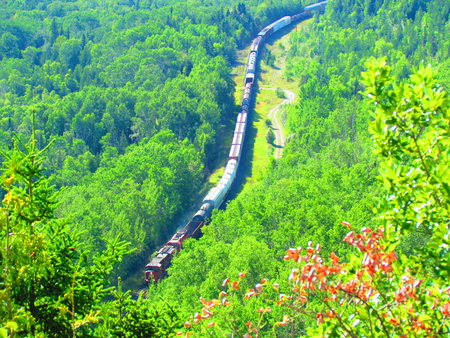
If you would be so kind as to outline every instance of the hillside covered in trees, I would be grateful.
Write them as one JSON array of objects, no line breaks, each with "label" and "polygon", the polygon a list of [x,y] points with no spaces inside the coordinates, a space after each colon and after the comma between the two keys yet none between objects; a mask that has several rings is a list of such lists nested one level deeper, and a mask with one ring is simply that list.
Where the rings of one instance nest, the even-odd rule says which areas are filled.
[{"label": "hillside covered in trees", "polygon": [[[290,35],[292,43],[283,77],[299,84],[299,103],[290,108],[285,119],[289,137],[282,160],[269,162],[265,176],[215,215],[200,241],[188,241],[161,283],[149,286],[146,299],[131,300],[131,292],[107,289],[112,279],[129,274],[177,225],[176,220],[194,204],[205,176],[215,167],[221,133],[235,112],[234,87],[229,68],[237,49],[245,46],[261,27],[284,15],[300,12],[302,3],[291,1],[178,1],[174,0],[80,1],[9,1],[0,11],[0,147],[4,160],[0,258],[3,264],[0,279],[0,337],[170,337],[179,334],[194,337],[327,337],[446,336],[449,330],[448,267],[448,99],[443,90],[450,90],[449,3],[436,0],[361,0],[329,1],[326,13]],[[339,292],[345,294],[342,309],[330,301]],[[283,262],[288,248],[306,247],[309,257],[292,248]],[[415,72],[408,85],[393,86]],[[384,56],[391,67],[370,58]],[[423,64],[430,64],[439,70],[436,74]],[[334,277],[315,274],[318,268]],[[345,288],[354,278],[357,288]],[[327,268],[321,265],[331,255]]]},{"label": "hillside covered in trees", "polygon": [[[240,285],[241,299],[232,303],[232,307],[222,311],[220,316],[207,320],[203,328],[194,332],[219,336],[221,331],[231,334],[258,336],[245,324],[251,322],[254,327],[266,323],[259,336],[301,336],[306,333],[306,328],[316,326],[315,309],[318,313],[324,306],[313,296],[310,310],[313,318],[303,315],[287,327],[273,326],[286,315],[295,316],[293,310],[279,308],[272,302],[271,313],[264,313],[264,322],[258,309],[270,307],[269,296],[243,301],[244,295],[264,278],[280,284],[288,279],[292,265],[282,263],[286,250],[291,247],[308,247],[309,241],[322,244],[322,254],[325,258],[332,253],[344,258],[352,251],[343,239],[350,230],[340,222],[345,221],[359,229],[368,226],[373,229],[384,223],[377,217],[387,206],[382,202],[387,192],[377,179],[380,173],[380,157],[373,153],[374,143],[370,136],[369,126],[374,108],[363,95],[364,88],[361,72],[367,69],[368,58],[386,56],[394,78],[404,79],[422,64],[430,64],[439,69],[436,76],[442,88],[449,90],[449,46],[446,37],[450,28],[449,20],[450,6],[439,1],[330,1],[324,16],[318,17],[303,29],[291,34],[293,43],[284,73],[286,78],[299,82],[300,102],[286,113],[289,142],[280,161],[271,163],[263,179],[227,206],[227,210],[215,213],[204,237],[198,242],[193,242],[178,258],[169,272],[170,277],[153,291],[192,314],[203,307],[198,298],[215,299],[223,288],[221,283],[227,278],[238,280],[238,272],[248,273]],[[431,231],[404,231],[396,252],[416,256],[414,248],[423,246],[430,239]],[[412,161],[408,155],[396,159],[407,165]],[[205,325],[210,321],[216,321],[220,329]],[[406,207],[399,202],[397,210]]]},{"label": "hillside covered in trees", "polygon": [[301,3],[287,0],[272,4],[262,1],[240,2],[120,1],[60,1],[8,2],[0,11],[0,102],[1,122],[0,148],[4,151],[11,149],[11,137],[15,132],[22,141],[28,139],[34,127],[38,148],[52,142],[43,164],[54,185],[66,188],[60,197],[61,205],[55,212],[60,216],[74,215],[73,222],[83,231],[84,244],[97,253],[106,248],[103,239],[111,240],[120,233],[123,239],[129,241],[135,252],[121,263],[117,270],[126,275],[144,262],[147,255],[177,227],[177,219],[196,202],[203,178],[216,166],[218,140],[228,120],[234,118],[234,84],[229,73],[237,48],[247,43],[260,28],[283,15],[301,10]]}]

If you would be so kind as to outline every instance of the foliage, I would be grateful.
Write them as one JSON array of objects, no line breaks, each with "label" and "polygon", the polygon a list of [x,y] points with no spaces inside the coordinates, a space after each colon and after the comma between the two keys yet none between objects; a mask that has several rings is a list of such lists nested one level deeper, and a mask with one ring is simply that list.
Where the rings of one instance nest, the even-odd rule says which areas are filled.
[{"label": "foliage", "polygon": [[124,155],[119,158],[103,162],[101,167],[94,174],[86,176],[77,186],[69,187],[60,198],[60,205],[57,211],[60,215],[73,214],[73,222],[81,224],[86,232],[82,237],[85,246],[97,251],[104,248],[103,237],[110,240],[120,235],[124,239],[130,242],[135,252],[125,257],[116,270],[115,276],[122,275],[136,268],[132,261],[142,264],[147,253],[176,230],[177,220],[183,209],[189,207],[196,196],[196,191],[201,181],[203,168],[200,155],[190,143],[178,141],[170,131],[164,131],[147,140],[143,140],[140,144],[128,147]]},{"label": "foliage", "polygon": [[174,330],[179,329],[181,325],[177,312],[165,303],[159,308],[153,307],[149,309],[147,302],[141,292],[136,300],[132,300],[130,291],[123,292],[121,282],[119,278],[117,290],[113,290],[111,293],[115,300],[103,305],[102,314],[103,321],[101,326],[96,330],[96,337],[124,337],[135,338],[158,337],[175,337]]},{"label": "foliage", "polygon": [[3,155],[5,159],[2,177],[2,184],[4,196],[2,203],[0,256],[1,260],[0,291],[0,305],[1,321],[0,332],[2,337],[27,336],[31,335],[35,337],[88,336],[91,331],[90,323],[97,323],[99,314],[97,307],[107,292],[108,276],[114,266],[127,252],[125,242],[116,237],[110,241],[104,251],[91,259],[80,240],[79,230],[71,230],[68,220],[55,218],[54,211],[57,205],[57,195],[47,179],[43,175],[43,153],[46,149],[38,151],[35,138],[25,144],[16,138],[13,151]]},{"label": "foliage", "polygon": [[[95,253],[104,250],[103,236],[110,239],[122,231],[125,239],[137,249],[136,253],[122,260],[121,268],[128,272],[142,264],[148,253],[169,236],[176,226],[176,218],[190,209],[199,189],[199,182],[218,165],[217,145],[234,108],[234,83],[228,67],[234,61],[238,46],[242,47],[265,25],[285,15],[300,12],[303,4],[292,0],[282,0],[272,4],[260,0],[236,1],[187,2],[178,0],[48,1],[6,1],[0,10],[0,150],[5,152],[12,148],[10,140],[14,132],[24,141],[32,134],[31,110],[36,112],[35,134],[38,148],[53,141],[44,161],[45,173],[58,188],[66,186],[71,188],[61,192],[62,205],[57,210],[58,216],[65,217],[76,211],[75,221],[87,246]],[[186,152],[176,151],[173,157],[161,150],[161,142],[152,142],[170,132]],[[134,155],[146,153],[155,154],[155,159],[144,157],[149,162],[129,160]],[[135,162],[135,168],[125,166],[124,161]],[[164,168],[161,172],[156,166],[162,162]],[[139,193],[145,194],[146,198],[139,198]]]},{"label": "foliage", "polygon": [[285,92],[280,88],[278,87],[276,90],[276,94],[278,98],[280,98],[284,99],[286,96]]},{"label": "foliage", "polygon": [[[380,204],[378,215],[383,224],[374,230],[367,227],[361,229],[360,233],[351,231],[343,241],[355,248],[344,263],[333,251],[327,260],[320,254],[321,246],[309,242],[306,248],[290,248],[285,259],[294,261],[288,280],[288,285],[272,284],[278,295],[278,300],[272,297],[271,305],[267,308],[267,298],[273,292],[266,279],[248,290],[243,299],[251,299],[247,306],[253,309],[255,301],[261,306],[259,312],[265,316],[272,311],[272,306],[282,306],[284,315],[274,326],[288,326],[289,336],[297,336],[302,333],[312,337],[447,337],[450,331],[450,288],[448,284],[448,186],[450,177],[446,175],[449,150],[449,110],[447,93],[437,84],[432,68],[421,66],[408,82],[395,86],[385,59],[368,62],[369,69],[363,76],[367,88],[365,93],[376,106],[375,118],[370,129],[377,146],[376,150],[383,158],[380,179],[386,187],[387,195]],[[214,322],[202,325],[203,318],[211,321],[210,317],[215,312],[219,318],[225,314],[216,308],[221,304],[231,303],[227,300],[221,302],[217,300],[205,301],[201,315],[194,316],[194,323],[188,322],[185,327],[199,323],[185,335],[195,337],[201,331],[213,332]],[[415,255],[409,257],[403,253],[398,245],[406,235],[414,231],[425,232],[431,238],[424,246],[417,248]],[[248,322],[246,337],[258,337],[266,334],[267,318]],[[231,282],[231,288],[238,289],[242,278],[241,274],[239,280]],[[301,324],[306,321],[309,325],[305,332]],[[312,325],[312,319],[317,320],[317,325]],[[350,228],[350,222],[341,222]]]},{"label": "foliage", "polygon": [[273,128],[269,128],[266,133],[266,136],[265,136],[267,143],[272,144],[275,140],[275,134],[273,130],[271,129]]},{"label": "foliage", "polygon": [[[420,252],[417,262],[426,263],[436,276],[446,280],[450,275],[446,233],[447,233],[450,191],[448,186],[450,177],[448,154],[450,150],[449,136],[450,126],[448,119],[450,115],[448,96],[436,79],[436,72],[430,67],[421,66],[411,78],[410,83],[403,83],[390,90],[393,80],[390,74],[390,67],[385,65],[385,59],[370,62],[370,72],[365,73],[364,80],[367,86],[366,93],[377,106],[375,121],[371,125],[371,131],[378,147],[377,151],[385,160],[381,167],[381,179],[390,194],[387,204],[381,206],[381,217],[402,233],[414,230],[431,236],[431,240]],[[401,213],[396,211],[402,209]]]}]

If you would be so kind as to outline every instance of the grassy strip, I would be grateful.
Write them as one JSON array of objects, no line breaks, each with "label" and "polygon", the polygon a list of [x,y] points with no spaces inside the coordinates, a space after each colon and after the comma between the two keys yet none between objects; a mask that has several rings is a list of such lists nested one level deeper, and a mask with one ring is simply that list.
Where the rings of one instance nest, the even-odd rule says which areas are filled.
[{"label": "grassy strip", "polygon": [[[268,144],[265,138],[267,127],[264,121],[268,116],[269,111],[284,100],[277,97],[275,91],[261,89],[255,91],[256,99],[255,106],[251,113],[253,122],[246,141],[246,146],[250,147],[249,152],[252,155],[246,157],[243,164],[247,169],[245,174],[246,180],[245,188],[255,182],[263,175],[265,170],[273,155],[273,146]],[[294,92],[298,92],[298,83],[294,81],[287,81],[283,76],[285,60],[291,45],[289,41],[290,37],[290,33],[301,28],[301,26],[306,25],[309,21],[304,21],[292,27],[287,27],[278,32],[267,41],[264,48],[260,52],[259,72],[257,84],[258,87],[277,88],[281,88],[290,90]],[[237,87],[238,88],[242,86],[249,50],[249,48],[239,51],[238,60],[232,71]],[[263,60],[268,50],[276,58],[273,66],[267,65]],[[236,89],[236,104],[240,104],[242,97],[242,89]]]}]

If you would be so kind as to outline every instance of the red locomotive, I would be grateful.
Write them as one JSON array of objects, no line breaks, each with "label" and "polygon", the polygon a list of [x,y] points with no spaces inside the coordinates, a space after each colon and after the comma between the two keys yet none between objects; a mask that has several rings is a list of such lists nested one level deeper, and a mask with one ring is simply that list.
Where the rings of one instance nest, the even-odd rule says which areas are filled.
[{"label": "red locomotive", "polygon": [[201,235],[201,228],[205,222],[203,221],[197,221],[193,220],[186,225],[182,230],[177,231],[171,239],[160,249],[155,257],[146,265],[145,272],[145,282],[156,282],[164,276],[175,254],[181,250],[184,241],[189,238],[193,238],[198,239]]}]

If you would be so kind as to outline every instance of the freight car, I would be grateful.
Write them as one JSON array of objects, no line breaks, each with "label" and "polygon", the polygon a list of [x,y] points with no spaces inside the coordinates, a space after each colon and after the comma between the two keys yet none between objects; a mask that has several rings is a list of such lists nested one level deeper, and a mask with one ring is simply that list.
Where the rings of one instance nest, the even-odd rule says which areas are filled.
[{"label": "freight car", "polygon": [[180,230],[159,250],[157,254],[145,268],[145,282],[156,282],[164,276],[175,254],[181,250],[184,241],[189,238],[193,238],[198,239],[201,235],[201,228],[205,222],[202,221],[195,221],[193,220],[187,224],[184,229]]},{"label": "freight car", "polygon": [[309,5],[304,8],[305,13],[310,15],[312,10],[317,10],[320,12],[318,13],[323,13],[325,10],[327,3],[327,1],[323,1],[321,2]]},{"label": "freight car", "polygon": [[304,8],[304,12],[291,16],[286,16],[274,22],[262,29],[252,43],[247,64],[246,73],[244,79],[244,90],[240,113],[238,115],[235,129],[226,167],[223,176],[217,185],[210,190],[204,199],[201,207],[187,225],[176,233],[146,266],[145,274],[147,282],[155,282],[164,277],[174,255],[182,249],[184,241],[189,238],[199,238],[201,235],[201,228],[207,221],[212,214],[212,210],[220,207],[230,190],[236,176],[242,153],[247,125],[249,106],[251,101],[252,89],[255,78],[258,54],[263,42],[274,33],[287,25],[300,19],[311,15],[311,11],[316,10],[323,12],[327,4],[327,0],[322,2],[310,5]]}]

